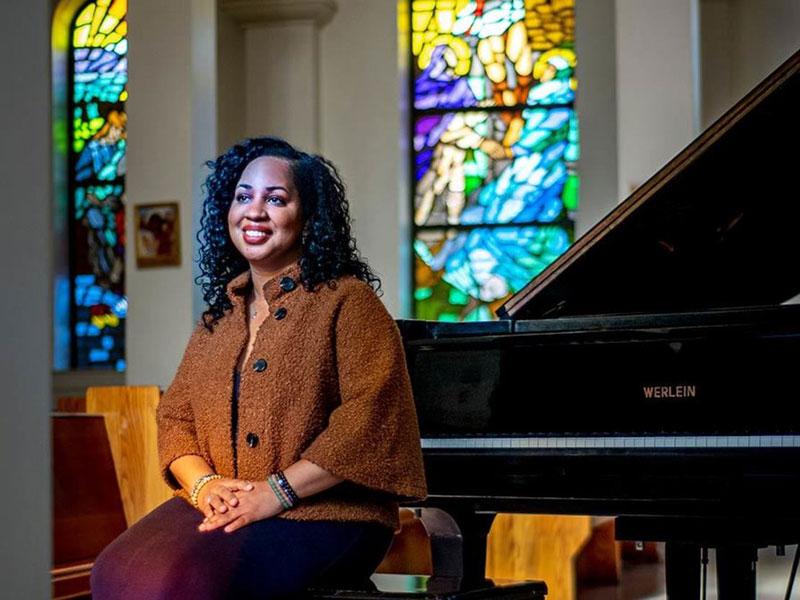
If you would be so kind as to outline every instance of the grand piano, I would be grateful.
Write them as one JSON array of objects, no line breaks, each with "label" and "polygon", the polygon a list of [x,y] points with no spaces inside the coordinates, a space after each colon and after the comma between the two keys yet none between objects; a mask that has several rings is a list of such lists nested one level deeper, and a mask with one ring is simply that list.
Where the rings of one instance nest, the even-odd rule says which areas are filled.
[{"label": "grand piano", "polygon": [[757,548],[800,543],[800,413],[795,412],[800,388],[800,306],[788,302],[800,292],[800,186],[790,179],[800,172],[800,154],[792,146],[800,140],[800,51],[783,64],[498,310],[499,321],[462,323],[399,320],[417,405],[430,495],[424,505],[443,508],[457,520],[464,538],[464,578],[484,577],[486,535],[497,512],[610,515],[616,518],[617,539],[666,541],[667,592],[670,598],[698,598],[703,548],[717,549],[719,598],[755,598]]}]

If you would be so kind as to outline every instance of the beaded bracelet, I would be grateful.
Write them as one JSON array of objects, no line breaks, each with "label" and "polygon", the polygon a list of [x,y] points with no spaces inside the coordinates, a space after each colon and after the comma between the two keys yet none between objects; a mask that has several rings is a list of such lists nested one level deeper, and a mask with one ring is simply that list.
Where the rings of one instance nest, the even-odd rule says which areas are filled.
[{"label": "beaded bracelet", "polygon": [[268,484],[279,501],[284,511],[292,508],[292,506],[283,494],[279,486],[275,480],[275,476],[271,474],[267,479]]},{"label": "beaded bracelet", "polygon": [[285,510],[291,509],[299,504],[299,498],[287,480],[282,471],[278,471],[268,477],[267,481],[273,491],[284,509]]},{"label": "beaded bracelet", "polygon": [[221,479],[222,475],[211,473],[197,479],[192,488],[190,495],[190,500],[193,506],[199,509],[198,502],[199,494],[202,488],[209,482],[215,479]]},{"label": "beaded bracelet", "polygon": [[289,483],[282,471],[278,470],[275,474],[277,481],[281,488],[287,496],[293,507],[299,504],[300,500],[296,493],[292,487]]}]

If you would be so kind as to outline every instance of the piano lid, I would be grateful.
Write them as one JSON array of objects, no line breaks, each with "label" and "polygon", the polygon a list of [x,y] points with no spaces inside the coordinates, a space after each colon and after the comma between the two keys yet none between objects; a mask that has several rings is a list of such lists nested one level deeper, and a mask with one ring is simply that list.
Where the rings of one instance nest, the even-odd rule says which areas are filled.
[{"label": "piano lid", "polygon": [[496,311],[501,318],[524,319],[611,313],[652,313],[756,305],[776,305],[800,293],[800,183],[791,178],[800,174],[800,153],[795,145],[800,143],[800,54],[799,50],[574,244],[563,255]]}]

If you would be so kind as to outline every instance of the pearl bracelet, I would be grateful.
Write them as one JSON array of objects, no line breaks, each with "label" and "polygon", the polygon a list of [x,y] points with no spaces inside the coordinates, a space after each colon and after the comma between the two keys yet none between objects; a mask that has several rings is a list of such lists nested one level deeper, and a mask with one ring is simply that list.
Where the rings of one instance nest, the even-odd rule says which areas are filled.
[{"label": "pearl bracelet", "polygon": [[194,484],[191,491],[190,496],[190,500],[193,506],[199,508],[198,504],[198,500],[199,494],[202,488],[209,482],[215,479],[220,479],[223,477],[221,475],[213,473],[199,477]]}]

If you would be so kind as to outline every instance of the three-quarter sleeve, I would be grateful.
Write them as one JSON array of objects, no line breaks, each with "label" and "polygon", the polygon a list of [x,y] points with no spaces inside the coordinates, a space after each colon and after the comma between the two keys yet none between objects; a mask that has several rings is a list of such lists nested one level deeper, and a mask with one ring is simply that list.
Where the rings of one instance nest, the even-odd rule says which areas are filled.
[{"label": "three-quarter sleeve", "polygon": [[197,325],[187,345],[173,381],[160,399],[156,413],[159,462],[163,479],[173,490],[180,490],[181,486],[169,470],[169,465],[177,458],[184,455],[202,455],[198,445],[193,411],[189,392],[191,372],[190,364],[202,331],[202,325]]},{"label": "three-quarter sleeve", "polygon": [[387,493],[400,499],[423,499],[427,493],[425,482],[418,423],[400,333],[393,319],[372,289],[359,282],[348,290],[338,308],[335,329],[335,353],[340,399],[340,403],[330,414],[326,428],[317,436],[301,456],[339,477],[363,486]]}]

